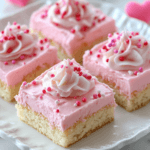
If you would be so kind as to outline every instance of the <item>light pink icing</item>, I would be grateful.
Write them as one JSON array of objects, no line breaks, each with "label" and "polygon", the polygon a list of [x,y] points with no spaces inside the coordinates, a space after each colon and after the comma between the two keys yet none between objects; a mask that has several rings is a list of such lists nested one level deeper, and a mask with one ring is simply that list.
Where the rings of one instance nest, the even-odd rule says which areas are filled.
[{"label": "light pink icing", "polygon": [[[83,74],[88,75],[87,71],[83,73],[80,67],[79,70],[81,71],[76,71],[78,70],[78,66],[76,65],[68,59],[69,60],[64,60],[58,65],[48,72],[47,73],[42,80],[43,87],[47,89],[49,87],[53,88],[51,89],[53,90],[49,92],[53,95],[59,94],[59,96],[64,97],[68,97],[68,96],[72,97],[76,96],[80,96],[86,93],[90,90],[95,86],[95,82],[92,78],[92,80],[89,80],[83,76]],[[74,69],[77,68],[77,69],[75,72]]]},{"label": "light pink icing", "polygon": [[0,34],[0,61],[6,61],[16,59],[20,57],[20,56],[24,54],[27,55],[31,55],[35,50],[35,46],[38,40],[38,36],[34,33],[29,33],[31,34],[26,33],[28,29],[26,25],[10,25],[10,23],[8,23],[8,24],[5,28],[3,33]]},{"label": "light pink icing", "polygon": [[[88,69],[91,74],[97,76],[101,76],[103,80],[107,80],[111,83],[115,83],[115,87],[120,89],[120,93],[124,94],[130,99],[132,95],[132,92],[138,92],[143,90],[150,83],[150,79],[149,77],[150,71],[149,67],[150,59],[149,51],[150,51],[149,47],[150,43],[144,39],[144,37],[138,35],[138,33],[132,32],[131,33],[127,32],[126,33],[122,32],[121,34],[117,33],[117,35],[121,37],[117,39],[116,40],[115,46],[109,47],[110,48],[106,47],[110,44],[110,41],[116,37],[116,34],[113,36],[110,35],[109,40],[99,44],[94,47],[91,51],[91,52],[88,51],[84,54],[83,59],[83,66],[87,69]],[[130,39],[128,38],[132,35],[131,39]],[[124,57],[123,59],[121,58],[120,60],[120,57]],[[129,41],[125,41],[128,40],[129,39]]]},{"label": "light pink icing", "polygon": [[[10,57],[7,57],[7,53],[0,53],[0,57],[2,55],[5,61],[0,61],[0,80],[4,82],[9,86],[13,86],[22,81],[24,76],[28,75],[30,73],[34,70],[39,66],[41,67],[45,67],[45,64],[49,64],[51,66],[59,62],[58,58],[57,57],[57,51],[55,47],[51,46],[50,45],[47,39],[41,40],[38,43],[37,38],[34,38],[32,39],[33,34],[30,35],[30,32],[26,33],[25,34],[28,34],[27,38],[26,35],[25,38],[28,41],[24,41],[24,35],[23,33],[22,35],[22,39],[21,41],[22,43],[20,49],[17,48],[17,51],[14,50],[15,46],[11,49],[15,51],[11,51],[15,53],[12,53],[14,54],[8,53],[8,55],[11,54]],[[4,45],[9,46],[6,44],[7,41],[3,41],[1,47]],[[7,33],[5,29],[3,34],[9,34],[9,33],[8,31]],[[15,39],[14,41],[13,39],[12,42],[16,43]],[[20,27],[26,28],[24,25]],[[4,51],[3,48],[0,52]],[[19,25],[15,23],[17,27]],[[11,28],[12,30],[10,31],[15,31]],[[9,41],[7,42],[11,41],[12,40],[7,40]],[[8,44],[11,46],[11,43]],[[34,42],[34,46],[33,44]],[[5,50],[5,46],[4,47]],[[5,56],[6,54],[6,58]]]},{"label": "light pink icing", "polygon": [[[88,9],[93,12],[91,19],[92,17],[93,19],[93,13],[95,19],[92,26],[89,28],[83,28],[82,31],[73,33],[72,28],[73,30],[75,25],[76,27],[76,24],[73,26],[69,24],[70,27],[65,27],[61,25],[54,24],[48,16],[48,10],[49,12],[51,8],[52,7],[47,5],[33,13],[33,14],[31,17],[30,23],[30,27],[34,30],[38,32],[41,32],[44,36],[49,38],[53,40],[62,46],[64,49],[70,58],[83,43],[87,43],[87,46],[89,46],[97,39],[102,38],[106,38],[107,34],[110,33],[114,32],[116,31],[115,22],[112,18],[106,16],[98,9],[89,4],[88,5]],[[64,17],[64,21],[66,21],[70,19],[68,19]],[[70,8],[72,5],[69,7]]]},{"label": "light pink icing", "polygon": [[[16,96],[16,99],[18,103],[24,106],[28,106],[30,108],[34,111],[45,116],[48,120],[50,124],[50,125],[54,125],[63,131],[74,125],[79,120],[83,121],[83,119],[87,116],[97,112],[99,110],[103,107],[107,106],[108,105],[114,105],[115,108],[115,106],[114,95],[111,89],[106,85],[102,83],[99,83],[95,77],[92,77],[92,79],[90,79],[95,81],[95,87],[94,87],[89,91],[81,96],[71,97],[61,97],[57,95],[51,95],[50,93],[46,92],[46,94],[43,94],[43,89],[42,80],[49,71],[53,70],[53,68],[51,68],[38,77],[34,80],[36,84],[33,84],[33,82],[26,84],[21,86],[18,96]],[[81,68],[81,70],[86,72],[87,71],[73,60],[70,60],[76,65]],[[100,93],[102,97],[99,97],[93,98],[93,94],[97,94]],[[61,65],[60,64],[62,63],[55,65],[54,68]],[[81,100],[84,98],[85,99],[86,97],[86,102]],[[79,104],[80,105],[75,105],[75,104]]]}]

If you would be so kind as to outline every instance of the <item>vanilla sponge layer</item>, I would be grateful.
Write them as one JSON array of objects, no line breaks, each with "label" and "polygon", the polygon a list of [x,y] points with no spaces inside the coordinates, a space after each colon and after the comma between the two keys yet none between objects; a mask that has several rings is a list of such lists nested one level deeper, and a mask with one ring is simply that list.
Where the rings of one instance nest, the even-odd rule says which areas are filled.
[{"label": "vanilla sponge layer", "polygon": [[106,83],[108,85],[114,90],[115,94],[115,99],[116,103],[125,109],[129,112],[131,112],[140,108],[147,105],[150,101],[150,84],[143,90],[139,92],[136,92],[136,91],[132,93],[131,98],[132,99],[128,99],[128,96],[122,93],[120,93],[119,89],[115,88],[115,84],[110,83],[109,81],[104,80],[103,81],[101,77],[96,77],[98,78],[100,82]]},{"label": "vanilla sponge layer", "polygon": [[25,76],[24,77],[21,82],[20,82],[16,85],[12,86],[8,86],[7,83],[3,82],[0,80],[0,98],[1,96],[4,100],[9,102],[14,101],[14,96],[18,94],[19,90],[20,87],[23,81],[30,82],[33,80],[46,70],[50,68],[50,65],[46,64],[43,65],[46,67],[41,67],[39,66],[34,70],[32,72]]},{"label": "vanilla sponge layer", "polygon": [[63,147],[67,147],[75,143],[83,138],[88,136],[93,132],[102,127],[108,123],[112,122],[114,119],[114,106],[106,106],[100,109],[99,111],[92,115],[85,118],[85,122],[79,121],[76,123],[71,127],[63,132],[56,127],[50,127],[49,123],[46,117],[33,111],[27,107],[25,107],[19,104],[16,104],[17,112],[19,118],[24,122],[34,128],[39,132],[43,134],[53,141],[55,143]]},{"label": "vanilla sponge layer", "polygon": [[[70,58],[69,56],[68,56],[65,49],[59,44],[56,42],[52,40],[51,39],[51,44],[57,48],[58,50],[57,54],[59,59],[62,60],[68,58],[72,59],[73,57],[78,63],[82,63],[82,59],[84,54],[86,50],[88,50],[92,49],[92,47],[99,43],[103,42],[103,41],[107,40],[107,37],[102,37],[98,39],[97,39],[93,42],[90,44],[85,42],[81,44],[81,46],[75,50],[75,51]],[[38,32],[40,38],[43,38],[41,39],[45,38],[41,32]],[[32,31],[35,32],[37,31]],[[75,44],[74,46],[76,46]]]}]

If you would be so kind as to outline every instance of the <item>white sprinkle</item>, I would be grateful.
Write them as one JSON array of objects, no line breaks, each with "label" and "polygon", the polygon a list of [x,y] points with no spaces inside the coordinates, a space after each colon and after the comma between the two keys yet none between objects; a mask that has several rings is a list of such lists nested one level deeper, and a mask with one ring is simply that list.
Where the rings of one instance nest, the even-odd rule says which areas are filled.
[{"label": "white sprinkle", "polygon": [[131,70],[128,71],[129,75],[133,75],[133,71],[129,71]]},{"label": "white sprinkle", "polygon": [[28,87],[28,83],[24,86],[27,87]]},{"label": "white sprinkle", "polygon": [[101,93],[100,89],[99,91],[98,89],[98,93]]},{"label": "white sprinkle", "polygon": [[56,100],[55,103],[58,104],[59,104],[59,100]]},{"label": "white sprinkle", "polygon": [[19,32],[20,36],[21,35],[25,33],[22,31]]},{"label": "white sprinkle", "polygon": [[77,105],[78,104],[74,103],[74,106],[77,107]]},{"label": "white sprinkle", "polygon": [[137,75],[138,77],[140,74],[140,72],[138,72]]}]

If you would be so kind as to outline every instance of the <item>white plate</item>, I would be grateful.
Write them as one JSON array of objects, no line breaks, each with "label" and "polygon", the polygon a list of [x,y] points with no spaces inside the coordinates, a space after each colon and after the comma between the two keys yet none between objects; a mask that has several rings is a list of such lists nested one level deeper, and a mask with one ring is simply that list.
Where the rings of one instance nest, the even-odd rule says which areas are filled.
[{"label": "white plate", "polygon": [[[134,112],[130,113],[119,107],[116,108],[115,117],[115,121],[99,130],[94,133],[88,137],[83,139],[67,149],[70,150],[95,150],[112,149],[117,150],[128,144],[137,140],[144,136],[150,132],[150,102],[148,105]],[[0,99],[0,137],[1,137],[9,141],[14,143],[19,148],[23,150],[29,150],[33,149],[38,150],[64,150],[65,148],[60,147],[55,144],[50,140],[43,135],[39,133],[34,129],[27,125],[23,123],[18,119],[14,105],[14,103],[8,103]],[[150,29],[147,24],[144,23],[137,20],[128,18],[123,12],[109,4],[104,2],[98,2],[91,0],[91,4],[92,3],[103,10],[107,15],[112,16],[116,20],[116,24],[119,30],[123,30],[125,28],[130,31],[135,30],[133,31],[138,31],[142,34],[148,39],[150,36]],[[9,20],[11,22],[16,21],[22,23],[28,24],[29,20],[29,17],[32,13],[35,10],[43,4],[41,2],[37,2],[25,8],[25,10],[19,12],[6,18],[2,19],[0,25],[0,30],[4,27]]]}]

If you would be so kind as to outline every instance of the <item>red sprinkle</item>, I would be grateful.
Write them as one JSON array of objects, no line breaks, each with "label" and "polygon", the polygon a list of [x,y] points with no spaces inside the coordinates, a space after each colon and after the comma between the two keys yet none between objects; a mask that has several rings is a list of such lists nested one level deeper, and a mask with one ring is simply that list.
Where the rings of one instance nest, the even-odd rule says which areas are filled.
[{"label": "red sprinkle", "polygon": [[76,101],[77,106],[80,106],[81,104],[81,102],[80,101]]},{"label": "red sprinkle", "polygon": [[148,42],[146,40],[144,43],[144,46],[147,46],[148,44]]},{"label": "red sprinkle", "polygon": [[93,52],[92,51],[88,51],[90,52],[90,54],[91,56]]},{"label": "red sprinkle", "polygon": [[106,62],[109,62],[109,59],[106,59]]},{"label": "red sprinkle", "polygon": [[15,40],[16,39],[15,36],[12,36],[12,40]]},{"label": "red sprinkle", "polygon": [[130,39],[126,40],[126,43],[129,44],[129,40]]},{"label": "red sprinkle", "polygon": [[106,45],[103,45],[102,49],[103,47],[103,49],[107,49]]},{"label": "red sprinkle", "polygon": [[1,34],[4,34],[4,31],[1,31]]},{"label": "red sprinkle", "polygon": [[120,61],[124,61],[124,57],[120,57],[119,59]]},{"label": "red sprinkle", "polygon": [[136,31],[135,35],[139,35],[138,31],[137,33]]},{"label": "red sprinkle", "polygon": [[86,102],[87,101],[86,97],[83,97],[82,100],[82,102]]},{"label": "red sprinkle", "polygon": [[32,83],[34,85],[36,85],[37,84],[35,80],[33,80]]},{"label": "red sprinkle", "polygon": [[4,40],[8,40],[8,37],[6,36],[5,35]]},{"label": "red sprinkle", "polygon": [[43,99],[43,96],[41,94],[40,99]]},{"label": "red sprinkle", "polygon": [[10,53],[14,50],[12,48],[8,48],[7,51],[7,53]]},{"label": "red sprinkle", "polygon": [[97,99],[98,95],[97,94],[93,94],[93,98],[96,99]]},{"label": "red sprinkle", "polygon": [[80,3],[77,1],[75,1],[75,4],[78,5]]},{"label": "red sprinkle", "polygon": [[44,48],[42,45],[40,48],[41,52]]},{"label": "red sprinkle", "polygon": [[73,62],[70,62],[70,66],[74,65],[73,64]]},{"label": "red sprinkle", "polygon": [[20,29],[20,25],[19,26],[18,24],[17,29]]},{"label": "red sprinkle", "polygon": [[23,55],[21,55],[20,58],[22,60],[26,57]]},{"label": "red sprinkle", "polygon": [[79,21],[82,19],[80,17],[76,17],[76,20]]},{"label": "red sprinkle", "polygon": [[98,97],[101,97],[101,95],[102,94],[98,93]]},{"label": "red sprinkle", "polygon": [[56,109],[56,113],[59,113],[59,109]]},{"label": "red sprinkle", "polygon": [[33,56],[37,56],[36,52],[35,54],[34,52]]},{"label": "red sprinkle", "polygon": [[6,62],[4,62],[5,65],[9,65],[8,64],[7,60]]},{"label": "red sprinkle", "polygon": [[46,94],[46,90],[44,89],[42,90],[43,94]]},{"label": "red sprinkle", "polygon": [[129,38],[132,38],[132,36],[129,36]]},{"label": "red sprinkle", "polygon": [[79,67],[78,66],[77,71],[81,71],[81,68]]},{"label": "red sprinkle", "polygon": [[55,77],[55,75],[53,74],[49,75],[52,77]]},{"label": "red sprinkle", "polygon": [[23,32],[25,33],[29,33],[29,29],[28,29]]},{"label": "red sprinkle", "polygon": [[47,42],[49,40],[46,38],[44,38],[44,41]]},{"label": "red sprinkle", "polygon": [[137,75],[138,72],[136,71],[134,71],[134,75]]},{"label": "red sprinkle", "polygon": [[83,73],[82,72],[78,72],[79,76],[82,76]]},{"label": "red sprinkle", "polygon": [[97,58],[100,58],[100,54],[99,55],[98,53]]},{"label": "red sprinkle", "polygon": [[20,40],[22,40],[22,36],[21,35],[17,35],[17,38]]},{"label": "red sprinkle", "polygon": [[45,42],[42,40],[39,41],[41,45],[42,44]]},{"label": "red sprinkle", "polygon": [[50,93],[51,89],[50,86],[49,88],[48,86],[47,91],[49,91]]},{"label": "red sprinkle", "polygon": [[77,31],[75,29],[71,29],[71,33],[75,33]]},{"label": "red sprinkle", "polygon": [[91,80],[92,76],[91,77],[90,75],[86,77],[88,80]]},{"label": "red sprinkle", "polygon": [[56,9],[55,10],[55,14],[58,14],[56,15],[60,14],[60,9],[58,8]]},{"label": "red sprinkle", "polygon": [[77,71],[77,67],[74,67],[74,71]]}]

